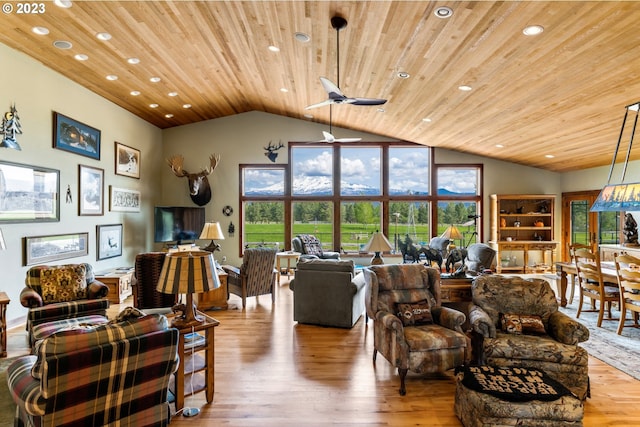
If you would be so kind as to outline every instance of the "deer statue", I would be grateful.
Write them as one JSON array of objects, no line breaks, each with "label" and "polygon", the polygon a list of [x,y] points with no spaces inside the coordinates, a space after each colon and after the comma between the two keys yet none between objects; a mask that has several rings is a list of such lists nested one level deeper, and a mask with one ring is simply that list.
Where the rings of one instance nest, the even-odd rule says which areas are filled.
[{"label": "deer statue", "polygon": [[209,167],[204,169],[198,173],[190,173],[183,168],[184,159],[182,155],[172,155],[167,161],[172,170],[177,177],[187,177],[189,186],[190,196],[193,202],[199,206],[205,206],[211,199],[212,194],[207,175],[211,174],[216,167],[220,160],[220,154],[213,154],[209,156],[210,163]]}]

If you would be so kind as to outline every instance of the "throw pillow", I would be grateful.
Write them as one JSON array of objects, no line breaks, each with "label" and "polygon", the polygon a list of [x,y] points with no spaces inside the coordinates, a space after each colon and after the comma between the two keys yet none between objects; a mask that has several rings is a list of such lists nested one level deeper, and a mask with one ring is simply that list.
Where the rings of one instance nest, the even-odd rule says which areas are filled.
[{"label": "throw pillow", "polygon": [[502,315],[501,320],[502,330],[507,333],[514,334],[545,334],[546,332],[544,325],[540,316],[530,315],[522,315],[506,313]]},{"label": "throw pillow", "polygon": [[430,309],[430,304],[425,300],[415,303],[397,303],[398,310],[397,314],[404,326],[414,326],[434,323]]},{"label": "throw pillow", "polygon": [[45,304],[60,302],[67,302],[86,298],[86,270],[84,265],[80,264],[72,266],[62,266],[40,269],[40,283],[42,294],[42,299]]}]

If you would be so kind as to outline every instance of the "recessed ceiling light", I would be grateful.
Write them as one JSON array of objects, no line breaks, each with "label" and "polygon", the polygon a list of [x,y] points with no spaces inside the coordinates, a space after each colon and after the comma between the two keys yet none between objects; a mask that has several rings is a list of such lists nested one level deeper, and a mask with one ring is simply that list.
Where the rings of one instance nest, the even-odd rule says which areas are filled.
[{"label": "recessed ceiling light", "polygon": [[554,158],[555,156],[551,154],[548,154],[544,156],[547,158]]},{"label": "recessed ceiling light", "polygon": [[161,81],[161,78],[159,77],[154,76],[149,79],[151,83],[156,83]]},{"label": "recessed ceiling light", "polygon": [[459,90],[464,91],[470,91],[473,89],[470,86],[466,85],[462,85],[458,87]]},{"label": "recessed ceiling light", "polygon": [[441,18],[448,18],[452,16],[453,15],[453,11],[451,8],[444,6],[435,9],[434,14],[436,17]]},{"label": "recessed ceiling light", "polygon": [[406,72],[398,72],[397,75],[399,78],[404,79],[408,79],[410,76],[410,74]]},{"label": "recessed ceiling light", "polygon": [[192,107],[191,104],[183,104],[183,108],[188,109]]},{"label": "recessed ceiling light", "polygon": [[304,33],[300,32],[296,32],[294,35],[295,39],[300,42],[302,43],[306,43],[310,41],[310,36]]},{"label": "recessed ceiling light", "polygon": [[54,4],[59,7],[64,8],[69,8],[73,5],[72,4],[71,0],[54,0]]},{"label": "recessed ceiling light", "polygon": [[281,92],[286,93],[288,92],[288,89],[283,87],[283,88],[280,89]]},{"label": "recessed ceiling light", "polygon": [[96,35],[96,36],[99,40],[106,41],[110,40],[112,38],[111,34],[110,34],[106,32],[98,32]]},{"label": "recessed ceiling light", "polygon": [[32,28],[32,32],[38,35],[46,35],[50,32],[48,28],[40,26],[37,26]]},{"label": "recessed ceiling light", "polygon": [[130,64],[138,64],[140,63],[140,59],[135,57],[130,57],[132,58],[128,58],[127,61]]},{"label": "recessed ceiling light", "polygon": [[267,48],[271,51],[274,52],[279,52],[280,50],[277,46],[271,45]]},{"label": "recessed ceiling light", "polygon": [[527,35],[528,36],[538,35],[542,33],[544,31],[544,27],[540,25],[530,25],[532,26],[528,26],[523,29],[523,34]]},{"label": "recessed ceiling light", "polygon": [[114,81],[118,79],[118,76],[116,75],[107,75],[106,78],[107,80]]},{"label": "recessed ceiling light", "polygon": [[134,90],[129,93],[133,96],[138,96],[142,93],[141,92],[137,90]]},{"label": "recessed ceiling light", "polygon": [[155,103],[153,103],[148,106],[151,108],[155,108],[159,107],[159,104]]},{"label": "recessed ceiling light", "polygon": [[498,148],[504,148],[504,145],[502,144],[496,144],[495,147]]},{"label": "recessed ceiling light", "polygon": [[168,96],[173,97],[177,96],[178,94],[178,92],[170,92],[169,91]]},{"label": "recessed ceiling light", "polygon": [[72,47],[72,43],[68,41],[61,40],[57,40],[53,42],[53,44],[56,48],[65,50],[73,48]]},{"label": "recessed ceiling light", "polygon": [[85,61],[89,59],[88,55],[84,54],[78,54],[74,55],[74,58],[79,61]]},{"label": "recessed ceiling light", "polygon": [[169,118],[173,118],[174,116],[173,114],[169,113],[164,115],[166,116],[164,117]]},{"label": "recessed ceiling light", "polygon": [[432,119],[427,117],[426,117],[422,119],[422,121],[428,123],[432,122]]}]

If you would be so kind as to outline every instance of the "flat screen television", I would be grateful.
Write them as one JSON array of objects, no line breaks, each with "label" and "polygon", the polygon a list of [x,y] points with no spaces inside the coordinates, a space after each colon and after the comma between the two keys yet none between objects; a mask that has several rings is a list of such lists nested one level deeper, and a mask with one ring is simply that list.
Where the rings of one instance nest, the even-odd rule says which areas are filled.
[{"label": "flat screen television", "polygon": [[198,239],[205,223],[205,207],[189,207],[161,206],[155,207],[154,218],[154,238],[155,242],[177,242],[178,245],[183,241],[194,240]]}]

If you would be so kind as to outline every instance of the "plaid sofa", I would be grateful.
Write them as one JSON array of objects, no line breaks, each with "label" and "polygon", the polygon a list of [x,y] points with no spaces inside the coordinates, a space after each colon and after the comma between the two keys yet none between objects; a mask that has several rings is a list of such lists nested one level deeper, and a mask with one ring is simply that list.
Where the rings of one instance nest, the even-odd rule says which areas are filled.
[{"label": "plaid sofa", "polygon": [[106,316],[106,310],[109,306],[109,302],[106,298],[109,290],[108,286],[101,282],[96,280],[91,264],[84,263],[53,266],[41,265],[30,268],[26,273],[25,286],[20,295],[20,301],[23,306],[29,308],[26,324],[29,335],[30,344],[34,344],[31,331],[33,326],[43,323],[78,317],[95,315]]},{"label": "plaid sofa", "polygon": [[17,359],[9,367],[7,373],[10,394],[17,405],[15,425],[20,426],[142,426],[166,426],[170,420],[170,409],[167,400],[169,379],[178,366],[178,329],[168,328],[166,316],[155,314],[126,321],[89,328],[72,329],[60,331],[36,343],[34,354]]}]

